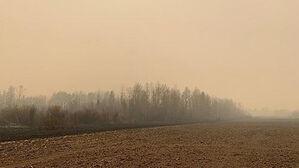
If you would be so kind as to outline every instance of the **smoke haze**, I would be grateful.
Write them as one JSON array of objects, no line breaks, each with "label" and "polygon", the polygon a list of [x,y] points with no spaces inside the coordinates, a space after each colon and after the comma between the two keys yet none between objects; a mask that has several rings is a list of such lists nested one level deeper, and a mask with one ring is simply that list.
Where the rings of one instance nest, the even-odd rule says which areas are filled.
[{"label": "smoke haze", "polygon": [[299,61],[299,13],[298,9],[299,1],[288,0],[280,1],[252,0],[248,1],[232,0],[212,0],[208,1],[190,0],[186,1],[174,0],[153,0],[149,1],[131,0],[88,0],[80,1],[62,0],[27,1],[9,0],[0,0],[0,91],[11,85],[16,86],[22,84],[27,88],[26,94],[38,95],[43,94],[48,95],[59,90],[72,91],[80,90],[87,91],[101,89],[119,89],[124,86],[129,86],[137,82],[154,82],[158,81],[180,88],[186,86],[199,88],[213,95],[230,98],[240,102],[249,108],[298,109],[299,93],[299,73],[298,69]]}]

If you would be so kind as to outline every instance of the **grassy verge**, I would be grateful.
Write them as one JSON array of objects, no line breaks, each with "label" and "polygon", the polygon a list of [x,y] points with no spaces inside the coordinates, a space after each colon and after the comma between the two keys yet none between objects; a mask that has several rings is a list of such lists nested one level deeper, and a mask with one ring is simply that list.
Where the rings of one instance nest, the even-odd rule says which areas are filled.
[{"label": "grassy verge", "polygon": [[86,133],[92,133],[104,131],[110,131],[124,129],[145,128],[149,127],[166,126],[173,125],[188,124],[186,123],[149,123],[143,124],[145,123],[141,124],[109,124],[94,126],[85,126],[74,128],[56,129],[48,130],[50,129],[29,128],[0,128],[0,142],[9,141],[24,140],[26,139],[43,138],[61,136],[70,135],[74,135]]}]

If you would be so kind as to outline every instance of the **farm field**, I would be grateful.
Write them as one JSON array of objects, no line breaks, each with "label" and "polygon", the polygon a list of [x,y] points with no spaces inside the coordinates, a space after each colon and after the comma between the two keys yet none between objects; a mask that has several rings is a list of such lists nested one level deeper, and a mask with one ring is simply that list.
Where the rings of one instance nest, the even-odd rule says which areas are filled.
[{"label": "farm field", "polygon": [[77,135],[73,135],[49,138],[25,140],[5,142],[0,142],[0,167],[106,167],[210,167],[252,167],[256,168],[263,167],[275,167],[279,168],[288,167],[299,167],[299,120],[258,120],[256,121],[205,123],[185,125],[156,127],[152,128],[144,128],[121,130]]}]

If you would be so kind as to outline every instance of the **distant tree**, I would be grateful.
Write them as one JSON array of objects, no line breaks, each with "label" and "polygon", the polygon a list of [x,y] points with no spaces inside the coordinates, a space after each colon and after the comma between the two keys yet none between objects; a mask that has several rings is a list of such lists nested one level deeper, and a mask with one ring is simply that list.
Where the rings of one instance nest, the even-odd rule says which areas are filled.
[{"label": "distant tree", "polygon": [[101,91],[85,93],[83,92],[73,92],[75,93],[60,92],[54,93],[48,100],[45,96],[31,97],[24,96],[24,89],[21,85],[18,90],[13,87],[0,92],[0,124],[4,125],[6,124],[13,123],[25,126],[39,126],[54,129],[68,127],[74,127],[86,125],[109,124],[119,123],[152,122],[164,122],[168,123],[175,122],[185,122],[207,120],[225,120],[248,117],[248,113],[238,104],[231,100],[212,97],[198,89],[191,90],[186,87],[182,92],[176,88],[171,88],[164,84],[148,84],[143,85],[138,83],[131,87],[123,90],[119,93],[112,91]]}]

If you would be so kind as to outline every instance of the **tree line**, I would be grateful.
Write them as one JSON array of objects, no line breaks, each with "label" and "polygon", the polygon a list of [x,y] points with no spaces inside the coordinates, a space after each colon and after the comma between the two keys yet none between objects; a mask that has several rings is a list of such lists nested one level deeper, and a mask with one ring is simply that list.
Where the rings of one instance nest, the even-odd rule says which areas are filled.
[{"label": "tree line", "polygon": [[132,87],[127,88],[118,93],[111,91],[100,91],[87,93],[81,92],[68,93],[62,91],[55,93],[48,99],[44,96],[32,97],[28,97],[24,95],[24,88],[21,86],[18,88],[11,87],[4,91],[0,92],[0,125],[4,126],[13,125],[31,127],[39,127],[51,129],[106,124],[112,124],[125,123],[129,124],[138,123],[153,123],[157,122],[170,123],[189,122],[239,119],[248,117],[247,113],[240,105],[229,99],[223,99],[212,97],[198,89],[192,89],[186,88],[182,91],[174,87],[171,88],[164,84],[141,84],[137,83]]}]

